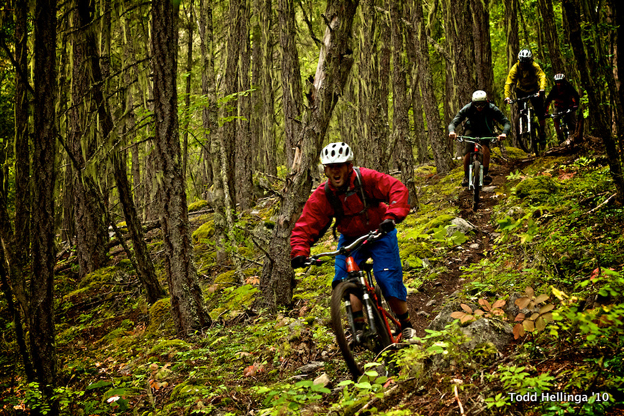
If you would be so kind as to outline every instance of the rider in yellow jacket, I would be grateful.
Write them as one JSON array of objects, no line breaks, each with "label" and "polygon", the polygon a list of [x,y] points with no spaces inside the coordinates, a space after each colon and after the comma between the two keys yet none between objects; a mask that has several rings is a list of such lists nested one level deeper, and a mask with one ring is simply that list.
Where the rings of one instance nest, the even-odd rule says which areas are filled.
[{"label": "rider in yellow jacket", "polygon": [[523,98],[539,92],[539,96],[531,98],[531,102],[538,117],[539,125],[538,129],[540,148],[543,149],[546,141],[545,134],[545,117],[544,104],[545,90],[547,83],[546,75],[539,65],[534,61],[531,52],[526,49],[522,49],[518,55],[518,62],[512,66],[508,75],[504,88],[505,102],[509,103],[511,99],[512,87],[515,86],[516,98]]}]

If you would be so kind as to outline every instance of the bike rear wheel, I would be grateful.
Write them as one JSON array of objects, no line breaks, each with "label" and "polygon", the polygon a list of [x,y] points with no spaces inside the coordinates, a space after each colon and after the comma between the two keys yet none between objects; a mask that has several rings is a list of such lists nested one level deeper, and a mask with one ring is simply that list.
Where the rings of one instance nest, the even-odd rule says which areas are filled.
[{"label": "bike rear wheel", "polygon": [[475,212],[478,208],[478,206],[480,199],[480,172],[481,168],[479,160],[475,160],[473,163],[473,209]]},{"label": "bike rear wheel", "polygon": [[[378,353],[391,343],[378,310],[373,305],[371,318],[365,311],[364,315],[366,320],[364,325],[361,340],[356,339],[350,300],[352,295],[359,299],[365,309],[362,290],[354,283],[350,282],[343,282],[336,286],[331,296],[331,319],[337,343],[349,370],[355,379],[364,374],[364,365],[368,362],[372,362]],[[371,330],[370,320],[374,322],[375,332]]]}]

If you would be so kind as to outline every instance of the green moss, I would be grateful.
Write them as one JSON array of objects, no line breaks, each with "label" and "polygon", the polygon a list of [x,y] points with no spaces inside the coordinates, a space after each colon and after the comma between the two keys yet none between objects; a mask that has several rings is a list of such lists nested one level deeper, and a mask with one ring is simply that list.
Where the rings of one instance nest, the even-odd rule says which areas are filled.
[{"label": "green moss", "polygon": [[166,340],[160,340],[150,349],[149,353],[153,355],[170,355],[176,352],[191,350],[191,346],[186,342],[182,340],[178,339]]},{"label": "green moss", "polygon": [[539,176],[526,179],[515,186],[515,195],[520,198],[530,197],[534,199],[543,199],[544,196],[555,194],[559,191],[560,187],[556,180],[549,176]]},{"label": "green moss", "polygon": [[188,206],[188,211],[191,212],[197,211],[207,206],[208,206],[208,202],[205,200],[199,200],[192,203]]},{"label": "green moss", "polygon": [[237,279],[236,278],[236,274],[235,270],[233,270],[222,273],[215,278],[214,283],[217,284],[224,286],[228,286],[233,284],[236,283]]},{"label": "green moss", "polygon": [[[528,156],[525,152],[518,148],[512,147],[506,147],[507,157],[511,159],[520,159],[525,158]],[[492,150],[493,156],[497,157],[501,157],[501,152],[499,147],[494,147]]]},{"label": "green moss", "polygon": [[208,239],[214,235],[215,228],[214,225],[214,221],[209,221],[201,225],[192,235],[193,243],[198,243]]},{"label": "green moss", "polygon": [[170,302],[170,298],[165,298],[159,300],[153,304],[149,311],[150,321],[149,325],[146,331],[148,335],[160,335],[164,332],[173,332],[173,322],[170,310],[171,306]]},{"label": "green moss", "polygon": [[79,284],[79,288],[85,288],[89,287],[93,285],[101,285],[101,283],[113,282],[116,270],[116,266],[110,266],[108,267],[104,267],[94,271],[94,272],[88,274],[81,280]]},{"label": "green moss", "polygon": [[415,169],[414,175],[418,176],[425,177],[432,175],[436,173],[436,167],[433,165],[422,165]]},{"label": "green moss", "polygon": [[431,232],[435,229],[441,226],[445,226],[449,224],[455,217],[455,215],[446,214],[442,214],[434,218],[426,224],[425,229],[427,232]]}]

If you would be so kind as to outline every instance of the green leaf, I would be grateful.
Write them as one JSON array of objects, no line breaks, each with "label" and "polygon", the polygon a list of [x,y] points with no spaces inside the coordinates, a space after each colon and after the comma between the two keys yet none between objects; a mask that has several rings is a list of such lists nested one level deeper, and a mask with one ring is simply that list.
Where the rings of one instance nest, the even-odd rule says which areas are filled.
[{"label": "green leaf", "polygon": [[360,389],[365,389],[369,390],[372,389],[372,385],[368,382],[363,382],[359,383],[356,383],[355,386],[356,387]]},{"label": "green leaf", "polygon": [[102,380],[91,384],[84,390],[98,389],[97,388],[112,386],[112,384],[111,382]]}]

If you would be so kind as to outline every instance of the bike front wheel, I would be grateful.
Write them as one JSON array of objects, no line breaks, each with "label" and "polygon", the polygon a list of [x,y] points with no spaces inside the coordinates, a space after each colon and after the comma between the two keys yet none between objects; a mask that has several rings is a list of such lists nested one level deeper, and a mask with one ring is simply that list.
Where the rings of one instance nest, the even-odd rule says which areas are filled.
[{"label": "bike front wheel", "polygon": [[473,163],[473,210],[476,211],[480,200],[480,172],[481,168],[480,163],[477,159]]},{"label": "bike front wheel", "polygon": [[380,351],[390,343],[388,335],[378,310],[372,306],[372,318],[368,313],[364,312],[365,321],[357,329],[357,335],[355,325],[353,321],[353,312],[351,308],[352,300],[356,299],[362,304],[363,312],[367,309],[363,302],[363,292],[354,282],[343,282],[336,286],[331,296],[331,318],[336,340],[348,368],[352,375],[356,379],[364,373],[364,365],[368,362],[372,362]]}]

